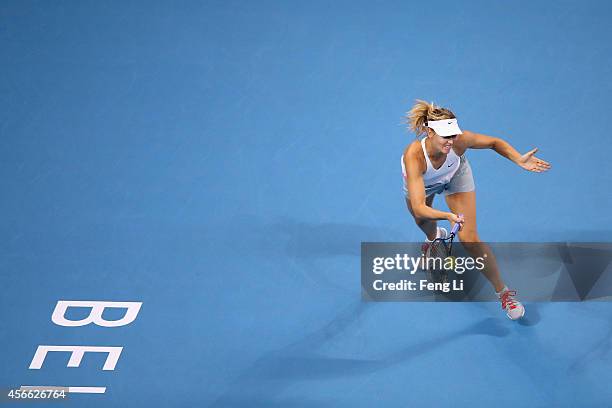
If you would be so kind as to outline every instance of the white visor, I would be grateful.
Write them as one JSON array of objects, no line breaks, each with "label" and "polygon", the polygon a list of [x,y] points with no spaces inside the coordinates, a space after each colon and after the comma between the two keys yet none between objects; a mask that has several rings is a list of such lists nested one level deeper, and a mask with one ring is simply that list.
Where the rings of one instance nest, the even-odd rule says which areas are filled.
[{"label": "white visor", "polygon": [[457,123],[457,119],[443,119],[445,120],[429,121],[427,122],[427,126],[435,131],[439,136],[446,137],[461,134],[462,132]]}]

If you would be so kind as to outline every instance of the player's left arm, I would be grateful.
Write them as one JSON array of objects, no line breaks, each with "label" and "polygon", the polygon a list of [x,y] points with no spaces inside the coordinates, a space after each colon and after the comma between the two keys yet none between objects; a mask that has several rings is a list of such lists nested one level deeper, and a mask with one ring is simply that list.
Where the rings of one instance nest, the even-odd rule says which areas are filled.
[{"label": "player's left arm", "polygon": [[551,169],[551,164],[535,156],[538,149],[537,147],[522,155],[506,141],[500,138],[485,135],[465,130],[461,135],[461,142],[465,148],[478,149],[491,149],[523,168],[529,171],[536,172],[543,172]]}]

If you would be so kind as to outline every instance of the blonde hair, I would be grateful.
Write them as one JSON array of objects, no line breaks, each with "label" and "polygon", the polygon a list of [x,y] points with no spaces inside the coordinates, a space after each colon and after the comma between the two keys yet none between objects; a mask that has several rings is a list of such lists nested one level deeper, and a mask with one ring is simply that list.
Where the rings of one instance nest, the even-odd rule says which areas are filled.
[{"label": "blonde hair", "polygon": [[416,100],[415,104],[406,115],[407,122],[410,130],[414,132],[418,136],[426,133],[427,129],[426,125],[427,121],[432,120],[453,119],[457,117],[451,110],[435,105],[434,102],[429,103],[422,100]]}]

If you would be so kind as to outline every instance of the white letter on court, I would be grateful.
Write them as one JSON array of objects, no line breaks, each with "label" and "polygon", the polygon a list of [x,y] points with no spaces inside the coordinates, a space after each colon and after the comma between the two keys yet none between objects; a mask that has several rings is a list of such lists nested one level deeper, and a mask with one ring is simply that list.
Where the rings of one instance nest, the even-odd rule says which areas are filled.
[{"label": "white letter on court", "polygon": [[[131,324],[136,318],[143,302],[122,302],[100,301],[69,301],[59,300],[52,315],[52,321],[56,324],[61,326],[72,327],[83,326],[92,323],[104,327],[117,327]],[[65,313],[68,307],[84,307],[92,309],[88,317],[79,321],[67,320],[65,317]],[[101,317],[105,308],[125,308],[127,310],[123,318],[118,320],[106,320]]]},{"label": "white letter on court", "polygon": [[71,352],[71,357],[66,367],[79,367],[80,364],[85,352],[101,352],[108,353],[108,356],[103,367],[103,370],[114,370],[123,348],[124,347],[108,347],[86,346],[61,346],[39,345],[31,363],[28,369],[40,369],[44,362],[46,356],[49,351],[56,351]]}]

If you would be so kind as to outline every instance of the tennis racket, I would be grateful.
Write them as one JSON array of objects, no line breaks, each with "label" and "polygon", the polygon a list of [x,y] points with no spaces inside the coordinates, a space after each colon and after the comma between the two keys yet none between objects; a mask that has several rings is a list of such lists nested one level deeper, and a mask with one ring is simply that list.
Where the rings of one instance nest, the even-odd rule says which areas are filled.
[{"label": "tennis racket", "polygon": [[452,253],[452,247],[453,241],[460,228],[460,224],[456,223],[453,227],[449,235],[445,238],[437,238],[430,243],[429,243],[425,252],[425,269],[428,273],[430,281],[448,283],[448,272],[444,267],[445,261]]}]

